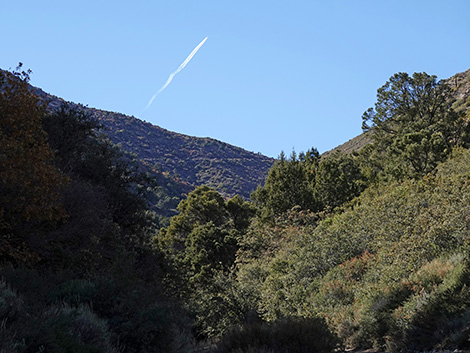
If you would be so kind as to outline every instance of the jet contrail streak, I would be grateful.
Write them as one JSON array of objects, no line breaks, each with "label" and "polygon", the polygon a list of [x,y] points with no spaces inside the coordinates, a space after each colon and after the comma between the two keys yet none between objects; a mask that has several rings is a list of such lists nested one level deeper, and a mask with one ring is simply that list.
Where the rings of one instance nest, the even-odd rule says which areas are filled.
[{"label": "jet contrail streak", "polygon": [[151,105],[155,99],[171,82],[176,74],[180,72],[189,62],[206,41],[208,37],[205,37],[193,50],[179,67],[173,72],[169,75],[169,77],[163,86],[152,96],[144,110],[144,111],[148,109]]}]

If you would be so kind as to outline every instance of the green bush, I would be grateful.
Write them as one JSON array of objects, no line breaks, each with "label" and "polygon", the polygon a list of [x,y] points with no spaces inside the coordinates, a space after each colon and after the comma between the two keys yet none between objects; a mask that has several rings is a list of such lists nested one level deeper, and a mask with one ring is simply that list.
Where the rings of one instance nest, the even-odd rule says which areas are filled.
[{"label": "green bush", "polygon": [[0,280],[0,321],[13,320],[17,317],[18,313],[23,310],[24,303],[17,295],[14,291],[10,289],[8,285],[2,280]]},{"label": "green bush", "polygon": [[87,308],[83,306],[79,308],[71,308],[67,306],[49,306],[39,315],[28,322],[23,322],[19,333],[19,337],[23,337],[25,344],[25,353],[47,352],[54,353],[113,353],[118,352],[111,343],[111,335],[104,320],[100,319]]},{"label": "green bush", "polygon": [[468,338],[470,295],[469,285],[470,281],[468,262],[464,254],[454,254],[440,257],[424,264],[420,269],[394,283],[373,283],[361,282],[362,290],[357,290],[354,307],[355,319],[358,323],[354,332],[349,332],[349,337],[343,337],[352,345],[367,347],[372,346],[376,349],[391,351],[411,349],[416,350],[449,349],[463,348],[468,345]]},{"label": "green bush", "polygon": [[[423,267],[417,274],[415,282],[419,283],[420,300],[410,300],[415,311],[405,336],[405,344],[409,347],[416,347],[423,349],[443,348],[448,349],[461,349],[469,347],[470,307],[470,267],[465,255],[457,254],[445,259],[437,259]],[[406,310],[407,302],[404,306]]]},{"label": "green bush", "polygon": [[52,272],[8,267],[0,268],[0,294],[0,353],[75,352],[115,352],[117,348],[121,353],[174,352],[192,345],[190,322],[186,313],[174,302],[163,296],[156,282],[143,282],[127,262],[123,260],[118,269],[86,279],[80,278],[70,272],[56,273]]},{"label": "green bush", "polygon": [[55,300],[64,302],[71,306],[75,306],[81,303],[91,303],[93,299],[97,292],[96,284],[91,281],[82,279],[73,279],[68,281],[67,281],[60,285],[53,295]]},{"label": "green bush", "polygon": [[248,324],[233,330],[224,336],[216,349],[216,353],[246,353],[250,352],[295,353],[323,353],[332,352],[339,347],[339,342],[336,336],[330,332],[327,326],[323,320],[316,318],[290,318],[278,321],[271,324],[264,322],[256,322]]}]

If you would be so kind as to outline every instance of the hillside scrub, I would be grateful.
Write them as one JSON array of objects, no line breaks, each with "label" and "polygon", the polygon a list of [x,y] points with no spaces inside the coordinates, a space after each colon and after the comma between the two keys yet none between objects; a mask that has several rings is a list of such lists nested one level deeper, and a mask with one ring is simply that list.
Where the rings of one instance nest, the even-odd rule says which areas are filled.
[{"label": "hillside scrub", "polygon": [[[465,110],[453,111],[454,99],[446,84],[427,74],[395,74],[378,92],[378,104],[364,115],[371,142],[360,151],[348,154],[338,151],[323,157],[314,149],[287,157],[283,154],[269,172],[265,183],[253,193],[251,202],[236,196],[229,199],[207,186],[199,186],[180,202],[175,216],[162,227],[149,203],[175,207],[179,187],[168,194],[148,176],[161,175],[158,164],[151,167],[116,147],[100,133],[101,125],[88,111],[69,103],[49,112],[27,87],[28,73],[2,73],[0,151],[0,235],[0,353],[75,352],[142,353],[161,352],[337,352],[345,348],[390,351],[470,349],[470,153]],[[30,120],[24,135],[19,133],[26,117]],[[218,149],[222,145],[207,139],[207,147]],[[169,183],[169,179],[159,178],[157,182]]]},{"label": "hillside scrub", "polygon": [[[340,152],[322,158],[313,150],[286,158],[283,154],[270,171],[265,184],[252,195],[259,212],[242,236],[237,238],[239,248],[230,271],[217,277],[225,302],[230,302],[235,309],[230,311],[230,321],[243,326],[255,319],[272,323],[295,317],[311,318],[322,317],[347,347],[386,350],[464,348],[468,346],[468,264],[469,252],[468,221],[470,154],[467,148],[467,126],[462,114],[452,111],[452,98],[445,84],[426,74],[405,75],[397,73],[379,90],[376,111],[369,110],[366,120],[371,122],[372,143],[357,153],[345,155]],[[392,108],[393,95],[404,99]],[[223,327],[219,334],[227,333],[228,327]],[[222,302],[216,300],[212,309]],[[208,303],[207,312],[212,310]]]},{"label": "hillside scrub", "polygon": [[273,225],[260,223],[247,234],[243,251],[238,254],[237,279],[239,287],[251,295],[247,296],[252,308],[268,321],[275,321],[287,317],[323,317],[348,347],[388,350],[451,348],[463,348],[468,346],[468,304],[470,240],[469,236],[470,194],[470,151],[461,149],[454,151],[451,159],[439,166],[435,176],[370,187],[341,213],[307,224],[277,222]]},{"label": "hillside scrub", "polygon": [[127,157],[98,133],[99,127],[96,121],[80,109],[67,105],[52,113],[47,111],[39,98],[29,89],[27,73],[12,73],[2,72],[0,78],[0,143],[2,147],[0,154],[0,229],[1,233],[0,272],[0,352],[10,353],[63,352],[172,352],[191,340],[190,319],[177,301],[167,296],[162,283],[165,271],[163,256],[151,246],[151,235],[159,228],[140,192],[152,186]]}]

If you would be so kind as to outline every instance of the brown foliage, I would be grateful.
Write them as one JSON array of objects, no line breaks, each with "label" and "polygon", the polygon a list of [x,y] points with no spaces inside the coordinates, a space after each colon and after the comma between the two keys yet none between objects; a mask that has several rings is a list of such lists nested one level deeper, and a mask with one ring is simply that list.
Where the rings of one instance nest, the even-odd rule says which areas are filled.
[{"label": "brown foliage", "polygon": [[3,249],[18,249],[22,241],[19,236],[25,226],[42,222],[53,222],[61,219],[66,215],[60,205],[60,190],[66,184],[66,179],[61,172],[52,165],[53,155],[47,142],[46,135],[41,126],[41,120],[44,114],[45,106],[40,100],[28,87],[29,72],[4,72],[0,73],[0,230],[2,234],[1,240]]}]

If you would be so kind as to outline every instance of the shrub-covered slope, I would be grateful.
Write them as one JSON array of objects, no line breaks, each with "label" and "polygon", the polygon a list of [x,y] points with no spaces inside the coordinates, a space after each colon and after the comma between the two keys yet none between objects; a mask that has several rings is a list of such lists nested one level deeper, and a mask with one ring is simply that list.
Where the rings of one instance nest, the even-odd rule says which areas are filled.
[{"label": "shrub-covered slope", "polygon": [[152,165],[156,165],[162,170],[178,176],[182,180],[195,186],[207,185],[227,196],[239,195],[248,198],[250,194],[258,185],[263,183],[265,177],[274,160],[261,154],[250,152],[238,147],[233,146],[211,138],[199,138],[172,132],[133,117],[92,109],[93,114],[106,128],[106,133],[114,143],[118,144],[125,150],[136,154],[138,158]]},{"label": "shrub-covered slope", "polygon": [[[201,185],[207,185],[213,188],[225,196],[232,196],[239,195],[245,198],[249,198],[250,194],[258,185],[262,184],[270,167],[274,164],[274,159],[258,153],[251,152],[211,138],[202,138],[176,133],[136,118],[119,113],[100,110],[94,108],[82,107],[89,114],[103,124],[105,134],[125,151],[136,155],[139,160],[167,176],[171,175],[176,182],[182,184],[182,191],[187,192]],[[64,101],[60,98],[46,93],[38,88],[34,88],[36,94],[49,100],[49,108],[53,110],[58,109]]]},{"label": "shrub-covered slope", "polygon": [[325,318],[347,346],[388,350],[447,348],[469,348],[470,302],[470,217],[470,150],[456,150],[448,162],[440,164],[436,175],[423,178],[369,188],[342,213],[325,219],[318,224],[305,225],[294,220],[309,219],[301,213],[290,217],[291,221],[280,219],[273,225],[262,225],[252,230],[251,235],[245,239],[244,252],[240,253],[238,280],[245,292],[251,294],[251,302],[268,321],[291,316],[320,316]]},{"label": "shrub-covered slope", "polygon": [[[424,73],[396,73],[378,91],[376,105],[365,113],[363,128],[369,132],[371,141],[358,152],[321,155],[314,149],[287,157],[282,155],[270,170],[263,186],[257,189],[251,202],[238,197],[227,199],[206,185],[196,188],[178,205],[178,212],[164,229],[142,197],[166,209],[168,192],[157,188],[151,179],[160,174],[160,189],[166,181],[178,181],[143,159],[134,159],[98,133],[97,113],[70,104],[50,110],[27,88],[28,73],[13,72],[0,75],[0,322],[0,352],[216,352],[258,353],[277,352],[337,352],[342,348],[395,351],[470,350],[470,126],[468,122],[467,95],[455,95],[458,90],[467,91],[468,79],[459,76],[451,87]],[[135,119],[124,117],[140,141],[150,131]]]},{"label": "shrub-covered slope", "polygon": [[[464,110],[455,111],[455,91],[435,77],[422,73],[397,73],[378,90],[376,105],[364,114],[364,128],[370,134],[371,142],[356,153],[346,154],[337,152],[321,157],[315,149],[286,158],[283,154],[271,169],[265,182],[253,195],[253,205],[237,203],[230,206],[210,190],[198,189],[180,206],[181,212],[155,239],[174,270],[173,284],[196,319],[198,333],[221,338],[220,351],[253,352],[270,351],[274,332],[278,349],[291,333],[282,323],[299,324],[298,332],[316,326],[309,334],[313,339],[306,351],[314,351],[324,321],[347,348],[395,351],[426,351],[434,349],[468,349],[470,345],[470,150],[469,124]],[[236,226],[240,213],[250,220],[241,228]],[[223,257],[221,262],[220,253],[230,250],[230,254]],[[255,216],[250,210],[254,205],[257,209]],[[331,339],[328,349],[336,347]]]}]

